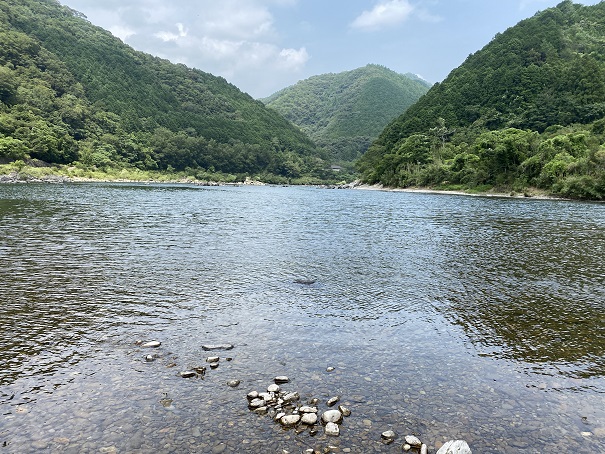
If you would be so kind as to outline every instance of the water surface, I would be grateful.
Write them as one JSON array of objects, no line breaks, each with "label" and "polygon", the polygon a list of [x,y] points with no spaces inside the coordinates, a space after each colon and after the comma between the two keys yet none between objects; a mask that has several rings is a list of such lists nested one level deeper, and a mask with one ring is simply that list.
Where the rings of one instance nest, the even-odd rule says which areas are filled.
[{"label": "water surface", "polygon": [[[243,187],[204,188],[182,185],[91,184],[43,185],[0,185],[0,429],[0,452],[282,452],[337,445],[352,452],[401,452],[401,442],[383,446],[379,434],[386,429],[417,434],[435,452],[440,443],[453,438],[465,438],[476,452],[605,452],[605,261],[605,206],[600,204],[365,191],[342,191],[307,188]],[[338,440],[283,430],[268,417],[249,412],[245,396],[251,389],[263,390],[277,374],[293,378],[286,388],[299,391],[304,399],[338,396],[354,411],[343,423]],[[201,379],[181,379],[178,372],[205,363],[207,343],[233,343],[235,348],[221,354],[221,365]],[[161,340],[158,360],[147,363],[137,340]],[[242,380],[235,390],[225,384],[231,379]],[[315,280],[311,285],[294,283],[300,278]]]}]

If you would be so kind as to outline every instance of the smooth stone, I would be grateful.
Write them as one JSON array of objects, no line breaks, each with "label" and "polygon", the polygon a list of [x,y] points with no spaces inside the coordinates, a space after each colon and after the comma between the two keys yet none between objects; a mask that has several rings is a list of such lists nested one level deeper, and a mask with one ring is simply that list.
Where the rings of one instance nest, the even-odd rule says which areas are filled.
[{"label": "smooth stone", "polygon": [[206,362],[211,363],[216,363],[220,361],[220,357],[216,356],[210,356],[212,357],[207,357]]},{"label": "smooth stone", "polygon": [[278,412],[280,413],[277,413],[274,419],[277,421],[280,421],[285,415],[286,417],[286,413],[282,412]]},{"label": "smooth stone", "polygon": [[342,405],[339,405],[338,409],[343,415],[343,416],[347,417],[351,415],[351,410],[348,408]]},{"label": "smooth stone", "polygon": [[324,423],[338,423],[342,421],[342,417],[343,417],[342,413],[338,410],[328,410],[323,413],[321,418]]},{"label": "smooth stone", "polygon": [[381,437],[384,439],[388,439],[392,440],[396,438],[396,435],[394,431],[390,430],[382,432]]},{"label": "smooth stone", "polygon": [[210,365],[211,369],[215,369],[219,367],[219,363],[217,362],[212,363],[208,364]]},{"label": "smooth stone", "polygon": [[317,423],[318,418],[316,413],[305,413],[302,416],[301,421],[303,424],[312,425]]},{"label": "smooth stone", "polygon": [[145,358],[146,361],[148,362],[152,362],[157,358],[153,355],[147,355]]},{"label": "smooth stone", "polygon": [[195,371],[190,370],[188,371],[184,371],[180,372],[180,376],[183,378],[191,378],[196,376],[197,375]]},{"label": "smooth stone", "polygon": [[330,366],[326,368],[326,371],[329,372],[333,372],[335,369],[335,367]]},{"label": "smooth stone", "polygon": [[325,427],[325,434],[329,436],[339,436],[340,431],[339,427],[336,423],[332,422],[328,422]]},{"label": "smooth stone", "polygon": [[142,348],[157,348],[161,346],[161,342],[157,341],[151,341],[141,345]]},{"label": "smooth stone", "polygon": [[405,442],[411,446],[414,447],[421,447],[422,443],[417,437],[412,435],[409,435],[405,437]]},{"label": "smooth stone", "polygon": [[242,382],[239,380],[231,380],[227,382],[227,384],[228,386],[234,388],[238,386]]},{"label": "smooth stone", "polygon": [[267,392],[263,392],[265,393],[259,393],[258,397],[263,399],[267,401],[273,399],[274,396],[271,394]]},{"label": "smooth stone", "polygon": [[319,410],[315,407],[309,406],[303,406],[299,408],[299,411],[302,413],[317,413],[318,411]]},{"label": "smooth stone", "polygon": [[271,393],[277,393],[281,390],[280,389],[279,385],[275,384],[273,384],[268,386],[267,391]]},{"label": "smooth stone", "polygon": [[260,407],[256,408],[252,411],[260,415],[264,415],[268,413],[268,407],[264,406],[262,406]]},{"label": "smooth stone", "polygon": [[297,424],[301,419],[300,415],[294,414],[290,415],[283,416],[280,420],[281,424],[285,426],[292,426]]},{"label": "smooth stone", "polygon": [[330,407],[334,406],[340,399],[338,396],[337,396],[330,398],[327,402],[327,406]]},{"label": "smooth stone", "polygon": [[247,398],[250,400],[253,400],[259,397],[259,393],[256,391],[252,391],[247,394]]},{"label": "smooth stone", "polygon": [[234,344],[210,344],[206,345],[202,345],[202,349],[206,351],[221,350],[230,350],[234,348]]},{"label": "smooth stone", "polygon": [[407,452],[408,451],[411,449],[411,446],[407,443],[402,446],[403,451]]},{"label": "smooth stone", "polygon": [[423,443],[421,446],[420,450],[420,454],[428,454],[428,449],[427,445]]},{"label": "smooth stone", "polygon": [[290,381],[288,377],[286,376],[277,376],[276,378],[275,376],[274,382],[277,384],[284,384],[289,382]]},{"label": "smooth stone", "polygon": [[443,445],[437,452],[437,454],[473,454],[469,446],[465,441],[461,440],[450,440]]}]

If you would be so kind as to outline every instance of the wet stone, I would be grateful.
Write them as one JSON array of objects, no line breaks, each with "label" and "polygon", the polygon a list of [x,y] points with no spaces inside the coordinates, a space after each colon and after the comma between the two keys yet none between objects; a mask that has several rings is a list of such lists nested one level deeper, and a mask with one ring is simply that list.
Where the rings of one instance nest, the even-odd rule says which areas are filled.
[{"label": "wet stone", "polygon": [[335,405],[340,399],[338,396],[337,396],[330,398],[326,403],[328,407],[331,407]]},{"label": "wet stone", "polygon": [[142,348],[157,348],[161,346],[161,342],[157,341],[149,341],[151,342],[147,342],[141,345]]},{"label": "wet stone", "polygon": [[349,408],[342,405],[339,405],[338,409],[343,415],[343,416],[347,417],[351,415],[351,411]]},{"label": "wet stone", "polygon": [[247,398],[250,400],[253,400],[259,397],[259,393],[256,391],[252,391],[247,394]]},{"label": "wet stone", "polygon": [[299,408],[299,411],[302,413],[317,413],[318,411],[319,410],[315,407],[309,406],[303,406]]},{"label": "wet stone", "polygon": [[411,446],[414,447],[421,447],[422,443],[416,436],[411,435],[407,435],[405,438],[405,442]]},{"label": "wet stone", "polygon": [[441,447],[437,452],[437,454],[473,454],[469,446],[465,441],[461,440],[450,440]]},{"label": "wet stone", "polygon": [[285,394],[283,397],[284,402],[289,402],[296,401],[300,399],[300,396],[298,392],[292,392]]},{"label": "wet stone", "polygon": [[234,348],[234,344],[205,344],[207,345],[202,345],[202,349],[206,351],[225,350],[231,350]]},{"label": "wet stone", "polygon": [[289,415],[283,416],[280,420],[281,424],[285,426],[291,426],[295,425],[299,422],[301,418],[300,415],[292,414],[294,415]]},{"label": "wet stone", "polygon": [[275,384],[273,384],[268,386],[267,391],[271,393],[277,393],[281,390],[280,389],[279,385]]},{"label": "wet stone", "polygon": [[288,377],[286,376],[277,376],[276,378],[275,376],[274,382],[277,384],[284,384],[289,382],[290,381]]},{"label": "wet stone", "polygon": [[241,380],[231,380],[227,382],[227,385],[230,387],[235,388],[239,386],[241,382],[239,381]]},{"label": "wet stone", "polygon": [[339,436],[340,432],[339,426],[336,423],[332,422],[328,422],[326,425],[324,430],[326,435],[331,436]]},{"label": "wet stone", "polygon": [[220,361],[220,357],[216,356],[210,356],[212,357],[207,357],[206,362],[211,363],[216,363]]},{"label": "wet stone", "polygon": [[321,418],[324,423],[338,423],[342,421],[342,413],[338,410],[329,410],[323,413]]},{"label": "wet stone", "polygon": [[303,424],[312,425],[317,423],[318,418],[316,413],[305,413],[302,416],[301,421]]},{"label": "wet stone", "polygon": [[381,437],[386,440],[393,440],[396,438],[396,434],[393,430],[390,430],[382,432]]},{"label": "wet stone", "polygon": [[257,399],[253,399],[249,404],[250,407],[255,408],[265,406],[265,400],[261,398],[255,398]]},{"label": "wet stone", "polygon": [[180,376],[183,378],[191,378],[196,376],[197,375],[195,371],[191,370],[186,370],[188,371],[184,371],[180,372]]}]

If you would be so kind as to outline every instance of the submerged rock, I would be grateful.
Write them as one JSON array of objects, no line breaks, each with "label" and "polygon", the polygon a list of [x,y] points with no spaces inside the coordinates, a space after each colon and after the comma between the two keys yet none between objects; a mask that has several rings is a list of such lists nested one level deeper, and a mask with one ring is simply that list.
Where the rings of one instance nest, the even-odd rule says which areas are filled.
[{"label": "submerged rock", "polygon": [[206,351],[223,350],[230,350],[234,348],[234,344],[209,344],[205,345],[202,345],[202,349]]},{"label": "submerged rock", "polygon": [[437,454],[473,454],[469,446],[465,441],[461,440],[450,440],[441,447],[437,452]]}]

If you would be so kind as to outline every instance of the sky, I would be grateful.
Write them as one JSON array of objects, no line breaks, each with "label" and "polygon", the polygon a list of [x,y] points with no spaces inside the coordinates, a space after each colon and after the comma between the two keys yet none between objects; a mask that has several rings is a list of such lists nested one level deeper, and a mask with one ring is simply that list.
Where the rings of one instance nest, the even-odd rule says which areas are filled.
[{"label": "sky", "polygon": [[[135,49],[223,77],[255,98],[265,97],[281,89],[314,75],[352,70],[371,63],[383,65],[397,72],[417,74],[431,83],[442,81],[471,54],[486,46],[494,36],[539,11],[557,5],[562,0],[59,0],[63,4],[86,15],[90,22],[107,30]],[[575,1],[587,5],[597,4],[599,0]]]}]

